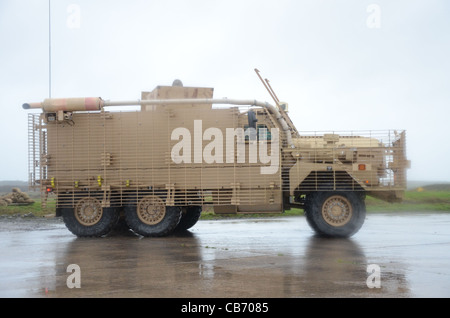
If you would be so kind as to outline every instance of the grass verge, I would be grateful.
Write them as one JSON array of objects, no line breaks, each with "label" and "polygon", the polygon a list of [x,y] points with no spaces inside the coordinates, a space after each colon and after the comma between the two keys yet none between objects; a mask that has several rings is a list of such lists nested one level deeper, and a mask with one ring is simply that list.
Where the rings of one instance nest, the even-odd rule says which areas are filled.
[{"label": "grass verge", "polygon": [[368,212],[385,211],[408,211],[412,212],[431,211],[446,211],[450,212],[450,191],[406,191],[404,201],[400,203],[388,203],[378,199],[368,196],[366,199],[366,204]]}]

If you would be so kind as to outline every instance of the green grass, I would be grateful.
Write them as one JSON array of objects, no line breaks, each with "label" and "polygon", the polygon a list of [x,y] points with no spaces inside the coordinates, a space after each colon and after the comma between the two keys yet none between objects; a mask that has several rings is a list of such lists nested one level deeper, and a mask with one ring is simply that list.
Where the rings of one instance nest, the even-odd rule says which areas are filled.
[{"label": "green grass", "polygon": [[411,191],[406,191],[404,201],[400,203],[388,203],[378,199],[368,196],[366,199],[367,210],[370,211],[441,211],[450,211],[450,191],[431,191],[425,190],[420,192],[415,190]]},{"label": "green grass", "polygon": [[[405,200],[401,203],[395,203],[391,204],[375,198],[367,196],[366,200],[367,212],[373,212],[407,211],[410,212],[437,211],[446,211],[450,212],[450,191],[425,190],[421,191],[412,190],[405,192]],[[40,199],[36,199],[34,204],[27,206],[14,206],[0,207],[0,215],[20,215],[22,216],[31,213],[37,217],[43,217],[47,215],[54,215],[55,211],[54,200],[49,200],[48,207],[42,210]],[[206,207],[202,215],[203,220],[231,218],[270,217],[283,215],[284,216],[294,216],[303,215],[303,210],[296,208],[289,210],[282,214],[272,213],[217,215],[212,212],[212,207]]]},{"label": "green grass", "polygon": [[54,200],[50,201],[49,199],[48,207],[43,209],[41,206],[41,202],[40,199],[36,199],[34,204],[30,205],[23,206],[15,205],[10,205],[6,207],[0,207],[0,215],[12,216],[16,216],[20,215],[22,216],[27,215],[30,213],[37,217],[43,217],[47,215],[55,215],[55,204]]}]

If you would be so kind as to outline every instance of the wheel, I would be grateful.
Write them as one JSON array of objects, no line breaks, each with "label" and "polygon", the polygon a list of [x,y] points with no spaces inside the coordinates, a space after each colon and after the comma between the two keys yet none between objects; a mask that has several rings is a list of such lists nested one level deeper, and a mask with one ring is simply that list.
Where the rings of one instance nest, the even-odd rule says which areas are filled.
[{"label": "wheel", "polygon": [[202,210],[202,206],[188,206],[182,208],[182,214],[181,219],[175,230],[178,231],[183,231],[187,230],[191,228],[197,223],[200,218]]},{"label": "wheel", "polygon": [[349,237],[357,233],[364,223],[366,212],[364,200],[361,196],[353,192],[328,192],[324,191],[313,194],[307,200],[305,211],[306,217],[309,224],[314,231],[320,235],[334,237]]},{"label": "wheel", "polygon": [[75,235],[79,237],[98,237],[106,235],[112,230],[117,223],[119,218],[118,210],[114,208],[103,208],[101,202],[97,199],[93,197],[85,197],[78,200],[73,208],[62,208],[61,213],[66,227]]},{"label": "wheel", "polygon": [[173,231],[180,221],[181,215],[181,207],[174,207],[166,206],[164,201],[160,197],[152,195],[148,195],[138,201],[137,204],[131,204],[125,207],[125,218],[126,222],[131,229],[138,234],[148,237],[158,237],[165,236],[173,232]]}]

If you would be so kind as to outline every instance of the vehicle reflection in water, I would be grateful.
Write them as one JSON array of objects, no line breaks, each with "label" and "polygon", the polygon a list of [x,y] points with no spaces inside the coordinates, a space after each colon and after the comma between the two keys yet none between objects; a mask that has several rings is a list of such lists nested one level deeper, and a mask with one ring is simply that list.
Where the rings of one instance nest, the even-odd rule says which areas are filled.
[{"label": "vehicle reflection in water", "polygon": [[316,236],[311,236],[307,245],[304,257],[303,271],[299,277],[299,285],[304,287],[298,292],[298,296],[307,297],[408,297],[408,290],[405,286],[406,282],[405,276],[400,274],[389,274],[393,279],[386,280],[388,274],[383,267],[380,273],[380,288],[369,288],[367,281],[369,277],[369,284],[371,287],[374,281],[370,276],[372,272],[367,273],[367,267],[370,263],[361,247],[354,238],[347,239],[343,238],[339,239],[333,239]]},{"label": "vehicle reflection in water", "polygon": [[[176,236],[165,238],[142,239],[136,236],[116,236],[99,239],[92,239],[78,238],[67,244],[65,251],[54,263],[65,265],[57,268],[57,286],[54,296],[71,297],[79,295],[83,297],[97,296],[102,297],[174,297],[184,294],[189,295],[189,282],[195,280],[203,269],[198,266],[201,259],[199,241],[191,233],[185,233],[181,236]],[[66,264],[76,264],[80,266],[81,282],[81,289],[69,289],[66,285],[66,279],[71,274],[66,272]]]},{"label": "vehicle reflection in water", "polygon": [[[245,238],[229,236],[225,245],[223,231],[211,237],[208,232],[201,236],[187,231],[183,233],[164,238],[141,238],[131,234],[120,234],[100,239],[74,239],[57,248],[61,253],[55,253],[55,281],[47,296],[54,297],[288,297],[408,297],[408,289],[404,276],[397,273],[385,273],[382,268],[381,289],[369,289],[366,283],[368,262],[362,248],[354,239],[330,239],[303,235],[303,241],[276,241],[270,246],[270,238],[266,236],[249,235]],[[66,282],[71,273],[67,273],[68,264],[76,264],[80,266],[81,289],[68,289]]]}]

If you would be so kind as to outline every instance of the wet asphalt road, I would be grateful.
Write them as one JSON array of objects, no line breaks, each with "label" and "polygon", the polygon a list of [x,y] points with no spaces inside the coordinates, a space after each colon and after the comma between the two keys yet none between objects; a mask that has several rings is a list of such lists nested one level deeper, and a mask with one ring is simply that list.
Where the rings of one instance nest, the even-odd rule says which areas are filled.
[{"label": "wet asphalt road", "polygon": [[[291,217],[201,221],[189,232],[164,238],[143,238],[125,233],[115,233],[108,237],[97,239],[79,239],[72,235],[58,219],[30,219],[18,220],[0,219],[0,297],[169,297],[173,298],[212,297],[236,298],[349,297],[450,297],[450,213],[369,213],[362,230],[350,239],[328,239],[315,237],[303,217]],[[71,264],[79,265],[79,271],[66,271]],[[68,288],[68,284],[80,283],[80,288]],[[367,279],[372,286],[379,282],[380,288],[368,288]],[[366,272],[370,264],[375,264],[375,271]]]}]

